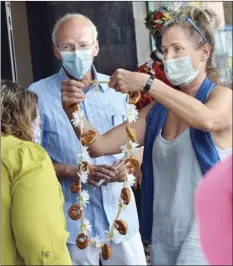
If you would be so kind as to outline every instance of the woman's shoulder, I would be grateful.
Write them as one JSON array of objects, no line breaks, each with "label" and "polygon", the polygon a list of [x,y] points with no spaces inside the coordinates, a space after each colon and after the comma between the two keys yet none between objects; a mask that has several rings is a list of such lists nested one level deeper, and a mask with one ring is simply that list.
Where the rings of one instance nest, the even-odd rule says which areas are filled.
[{"label": "woman's shoulder", "polygon": [[1,140],[2,146],[1,145],[2,158],[3,160],[12,161],[25,160],[29,160],[40,161],[48,158],[48,155],[46,151],[39,145],[35,143],[29,141],[25,141],[17,138],[13,136],[1,136]]},{"label": "woman's shoulder", "polygon": [[41,173],[46,173],[46,175],[55,176],[54,168],[51,160],[47,152],[39,145],[32,142],[20,140],[14,137],[7,136],[9,137],[2,137],[2,163],[4,167],[8,173],[8,177],[10,178],[12,182],[15,181],[24,176],[33,173],[37,176]]},{"label": "woman's shoulder", "polygon": [[229,88],[221,85],[216,85],[215,90],[219,92],[223,92],[223,91],[227,93],[232,94],[232,89]]},{"label": "woman's shoulder", "polygon": [[218,98],[222,100],[227,104],[227,103],[231,103],[232,101],[232,89],[229,88],[221,85],[216,85],[216,87],[209,93],[208,100],[210,100],[214,98]]},{"label": "woman's shoulder", "polygon": [[225,93],[229,95],[232,94],[232,89],[229,88],[221,85],[216,85],[214,90],[211,92],[220,93]]}]

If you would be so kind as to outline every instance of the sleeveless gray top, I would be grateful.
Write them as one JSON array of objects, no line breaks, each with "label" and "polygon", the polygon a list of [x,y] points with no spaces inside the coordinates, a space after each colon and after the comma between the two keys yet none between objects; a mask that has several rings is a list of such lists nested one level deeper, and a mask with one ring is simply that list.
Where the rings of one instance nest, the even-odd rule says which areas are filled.
[{"label": "sleeveless gray top", "polygon": [[[167,141],[162,137],[160,132],[153,145],[153,152],[152,152],[154,184],[153,228],[152,233],[152,246],[151,265],[206,265],[207,263],[199,247],[197,225],[195,221],[194,200],[195,190],[199,181],[202,177],[201,171],[191,141],[189,127],[183,133],[171,141]],[[222,150],[216,147],[220,157],[222,159],[231,153],[233,149]]]}]

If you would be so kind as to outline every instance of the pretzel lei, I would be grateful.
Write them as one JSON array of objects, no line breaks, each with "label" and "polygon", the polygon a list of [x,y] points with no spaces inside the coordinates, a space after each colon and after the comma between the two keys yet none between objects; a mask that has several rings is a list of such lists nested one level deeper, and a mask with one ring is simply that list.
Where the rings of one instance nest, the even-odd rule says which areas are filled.
[{"label": "pretzel lei", "polygon": [[[128,228],[127,223],[120,218],[122,212],[130,202],[131,198],[131,190],[126,186],[132,186],[135,181],[135,175],[140,169],[140,163],[132,157],[137,150],[138,143],[137,143],[135,131],[130,126],[131,123],[136,121],[138,117],[138,111],[135,105],[140,99],[141,95],[140,92],[130,92],[127,96],[126,110],[127,116],[127,120],[126,133],[128,137],[127,143],[120,148],[125,155],[123,159],[125,161],[126,169],[131,171],[131,174],[127,173],[130,171],[125,171],[125,179],[123,183],[122,188],[119,194],[118,210],[115,218],[106,233],[106,237],[104,241],[97,236],[90,239],[88,237],[87,231],[91,231],[91,224],[85,217],[85,208],[89,201],[90,196],[87,191],[82,189],[82,183],[87,183],[88,177],[92,172],[92,167],[90,163],[90,158],[88,148],[91,144],[95,142],[97,134],[94,130],[83,131],[84,125],[83,115],[78,104],[70,108],[70,112],[72,113],[72,117],[71,121],[75,127],[79,127],[80,133],[80,149],[81,153],[78,155],[79,159],[78,161],[79,169],[78,173],[79,181],[73,181],[70,187],[72,193],[78,193],[77,202],[69,208],[68,215],[73,220],[77,220],[81,219],[81,226],[76,241],[77,248],[84,249],[87,247],[90,242],[95,248],[101,249],[103,260],[108,260],[111,256],[112,252],[109,243],[114,238],[114,234],[117,233],[123,235],[127,234]],[[97,84],[95,90],[99,89]]]}]

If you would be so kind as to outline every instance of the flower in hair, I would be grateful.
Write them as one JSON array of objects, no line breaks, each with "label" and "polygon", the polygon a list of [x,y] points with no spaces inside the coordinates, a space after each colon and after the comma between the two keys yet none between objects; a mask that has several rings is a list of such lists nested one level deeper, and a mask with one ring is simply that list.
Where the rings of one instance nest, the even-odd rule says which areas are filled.
[{"label": "flower in hair", "polygon": [[146,28],[148,28],[150,32],[153,36],[159,36],[162,34],[160,33],[162,28],[167,21],[171,20],[172,17],[174,13],[173,11],[168,11],[166,7],[162,7],[158,10],[153,11],[149,11],[146,18],[145,17],[145,22]]}]

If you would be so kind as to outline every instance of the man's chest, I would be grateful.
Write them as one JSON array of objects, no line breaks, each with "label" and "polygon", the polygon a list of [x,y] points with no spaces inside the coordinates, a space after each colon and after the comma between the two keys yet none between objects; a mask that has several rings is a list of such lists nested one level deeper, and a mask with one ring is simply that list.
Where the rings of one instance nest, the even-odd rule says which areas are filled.
[{"label": "man's chest", "polygon": [[[100,134],[102,134],[114,127],[122,123],[126,120],[125,99],[122,95],[116,95],[112,93],[108,93],[96,92],[94,91],[86,95],[86,99],[80,104],[80,108],[83,115],[92,126],[99,131]],[[61,104],[61,100],[57,97],[49,102],[43,104],[41,109],[42,117],[43,129],[46,133],[51,135],[56,134],[61,135],[59,136],[74,134],[74,132],[70,122],[63,109]]]}]

